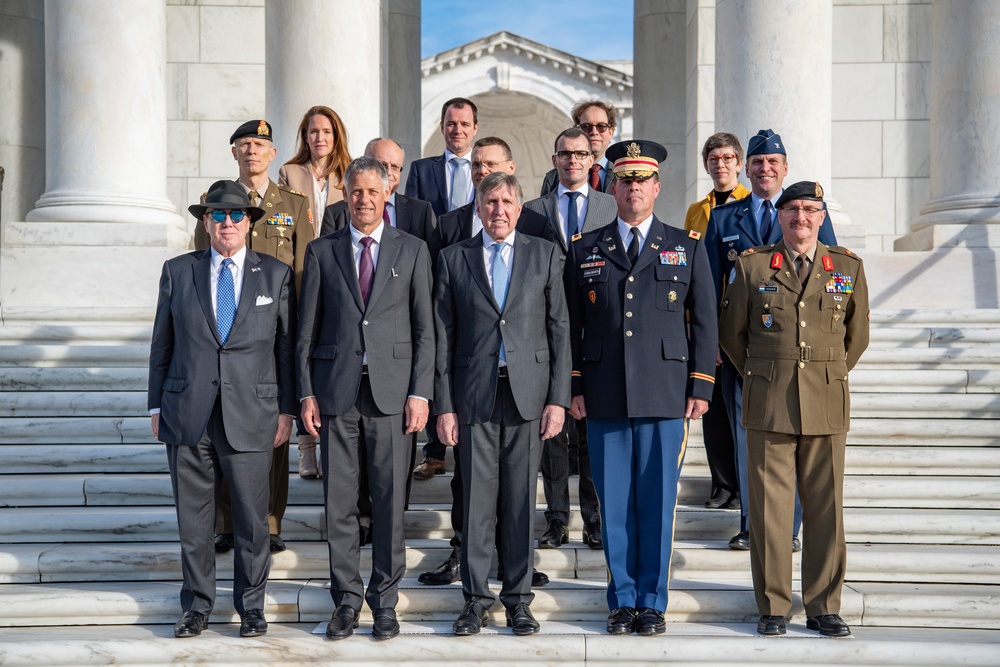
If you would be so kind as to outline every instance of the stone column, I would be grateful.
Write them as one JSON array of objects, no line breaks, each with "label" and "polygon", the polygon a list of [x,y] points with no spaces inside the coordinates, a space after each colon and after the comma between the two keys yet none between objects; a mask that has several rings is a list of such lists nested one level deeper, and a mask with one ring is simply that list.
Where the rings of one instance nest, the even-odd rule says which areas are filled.
[{"label": "stone column", "polygon": [[274,129],[277,154],[274,165],[281,165],[294,154],[297,129],[305,110],[319,104],[330,106],[340,115],[348,131],[351,157],[360,157],[367,142],[382,133],[381,0],[267,0],[265,7],[266,35],[266,116]]},{"label": "stone column", "polygon": [[38,222],[111,222],[183,225],[166,193],[165,5],[161,0],[113,0],[96,7],[86,0],[45,1],[46,114],[46,189],[26,219]]},{"label": "stone column", "polygon": [[385,135],[397,141],[404,149],[406,158],[403,173],[407,173],[410,162],[421,157],[420,128],[421,104],[421,75],[420,20],[421,0],[385,0],[386,23],[383,32],[386,49],[385,94]]},{"label": "stone column", "polygon": [[718,0],[715,13],[716,27],[716,132],[727,131],[736,134],[744,143],[760,129],[771,128],[782,137],[788,153],[789,173],[785,180],[786,185],[801,180],[818,180],[826,190],[828,208],[835,224],[839,242],[847,246],[864,247],[863,231],[856,227],[847,228],[850,220],[833,197],[831,136],[832,130],[832,0],[771,0],[765,3],[746,0]]},{"label": "stone column", "polygon": [[663,221],[682,228],[687,205],[686,196],[686,101],[685,97],[686,17],[686,0],[634,0],[634,56],[633,137],[652,140],[664,145],[668,151],[667,161],[659,167],[662,187],[654,212]]},{"label": "stone column", "polygon": [[930,82],[930,199],[912,225],[915,233],[897,242],[896,249],[919,249],[955,245],[1000,247],[1000,194],[1000,160],[996,154],[1000,142],[1000,126],[994,117],[1000,105],[1000,4],[989,0],[935,0],[932,4],[932,59]]}]

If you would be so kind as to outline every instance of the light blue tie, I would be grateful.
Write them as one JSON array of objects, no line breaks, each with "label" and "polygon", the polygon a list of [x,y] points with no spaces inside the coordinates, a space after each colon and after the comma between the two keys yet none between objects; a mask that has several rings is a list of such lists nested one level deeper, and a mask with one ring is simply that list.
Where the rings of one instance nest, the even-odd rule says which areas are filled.
[{"label": "light blue tie", "polygon": [[[491,246],[494,252],[491,267],[493,294],[497,303],[502,312],[503,310],[508,289],[509,279],[507,267],[502,255],[502,251],[507,244],[504,242],[494,242]],[[500,360],[506,363],[506,354],[504,344],[501,337],[500,352]]]},{"label": "light blue tie", "polygon": [[227,341],[235,319],[236,309],[235,290],[232,269],[234,263],[232,259],[227,258],[223,261],[220,271],[217,288],[217,327],[220,339],[224,345]]},{"label": "light blue tie", "polygon": [[468,159],[455,157],[451,161],[454,166],[452,184],[449,207],[449,211],[462,207],[469,203],[468,194],[468,175],[463,167],[468,163]]}]

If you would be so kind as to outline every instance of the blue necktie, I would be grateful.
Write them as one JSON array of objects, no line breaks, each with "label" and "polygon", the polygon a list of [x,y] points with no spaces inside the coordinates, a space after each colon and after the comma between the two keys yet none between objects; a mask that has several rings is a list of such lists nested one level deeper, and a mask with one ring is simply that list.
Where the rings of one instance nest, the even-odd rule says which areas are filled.
[{"label": "blue necktie", "polygon": [[[507,244],[504,242],[494,242],[492,246],[494,253],[492,260],[491,267],[493,293],[496,301],[501,311],[503,310],[508,288],[509,278],[506,264],[501,253],[503,249]],[[500,351],[500,360],[506,363],[506,356],[504,343],[501,338]]]},{"label": "blue necktie", "polygon": [[578,212],[576,203],[576,199],[580,196],[580,192],[567,192],[566,194],[569,200],[567,210],[566,235],[566,244],[568,248],[571,245],[573,236],[579,231],[578,216]]},{"label": "blue necktie", "polygon": [[449,211],[462,207],[469,203],[468,194],[468,175],[463,166],[469,163],[468,159],[455,157],[451,161],[454,165],[451,194],[450,193]]},{"label": "blue necktie", "polygon": [[236,309],[235,290],[232,269],[234,263],[232,259],[226,257],[221,266],[217,288],[217,327],[220,339],[224,345],[227,341],[235,319]]},{"label": "blue necktie", "polygon": [[772,208],[772,204],[770,200],[765,200],[764,205],[764,211],[762,215],[760,230],[762,243],[767,244],[768,242],[768,238],[771,232],[773,221]]}]

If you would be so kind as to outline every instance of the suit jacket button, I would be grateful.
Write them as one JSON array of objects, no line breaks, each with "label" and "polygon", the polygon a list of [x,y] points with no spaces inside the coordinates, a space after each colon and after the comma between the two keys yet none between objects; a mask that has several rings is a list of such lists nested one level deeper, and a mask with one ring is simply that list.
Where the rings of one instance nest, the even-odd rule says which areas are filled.
[{"label": "suit jacket button", "polygon": [[505,320],[501,319],[499,323],[501,325],[505,325]]},{"label": "suit jacket button", "polygon": [[220,383],[216,380],[214,381],[212,381],[213,386],[218,386],[219,384]]},{"label": "suit jacket button", "polygon": [[633,335],[631,331],[626,331],[625,333],[626,337],[632,337],[632,335]]},{"label": "suit jacket button", "polygon": [[801,326],[799,327],[804,327],[806,326],[806,322],[804,321],[800,321],[799,325]]},{"label": "suit jacket button", "polygon": [[629,311],[625,314],[627,318],[631,318],[633,314],[631,313],[633,312]]},{"label": "suit jacket button", "polygon": [[366,320],[364,320],[363,323],[363,325],[367,326],[370,323]]},{"label": "suit jacket button", "polygon": [[634,276],[630,276],[632,275],[628,276],[628,281],[630,282],[634,282]]}]

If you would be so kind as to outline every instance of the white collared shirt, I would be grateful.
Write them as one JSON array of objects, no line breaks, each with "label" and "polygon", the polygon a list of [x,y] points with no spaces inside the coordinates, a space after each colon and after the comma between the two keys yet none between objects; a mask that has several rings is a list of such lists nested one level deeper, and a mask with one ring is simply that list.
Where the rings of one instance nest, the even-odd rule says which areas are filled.
[{"label": "white collared shirt", "polygon": [[[217,305],[218,283],[224,259],[214,248],[210,246],[211,258],[210,283],[213,314],[217,317]],[[239,306],[242,287],[242,279],[247,250],[244,244],[231,259],[235,265],[229,269],[233,274],[235,303]]]},{"label": "white collared shirt", "polygon": [[454,181],[454,172],[457,165],[452,162],[452,158],[459,157],[466,159],[466,163],[463,167],[466,173],[466,177],[467,191],[465,199],[466,203],[471,202],[474,191],[474,185],[472,180],[471,165],[471,148],[465,155],[456,155],[446,148],[444,155],[446,170],[446,180],[448,201],[451,202],[452,185]]},{"label": "white collared shirt", "polygon": [[[314,220],[321,222],[323,218],[327,204],[328,192],[329,194],[330,181],[329,177],[323,181],[321,186],[320,182],[313,178],[310,170],[310,177],[313,183]],[[318,238],[320,230],[320,225],[314,225],[314,232]]]},{"label": "white collared shirt", "polygon": [[[568,215],[570,198],[567,194],[572,191],[560,183],[557,185],[557,208],[559,219],[559,226],[561,235],[568,246],[570,240],[565,238],[566,232],[566,223]],[[582,230],[585,217],[588,209],[589,195],[591,189],[586,182],[577,189],[572,192],[579,192],[581,196],[577,197],[576,202],[578,226],[572,233],[578,233]]]},{"label": "white collared shirt", "polygon": [[637,229],[639,235],[640,251],[644,245],[649,232],[653,216],[651,215],[636,226],[629,225],[619,217],[616,220],[618,231],[626,252],[631,241],[630,230],[634,228]]},{"label": "white collared shirt", "polygon": [[473,212],[471,232],[470,238],[483,231],[483,225],[481,220],[478,214],[477,208],[473,204]]}]

